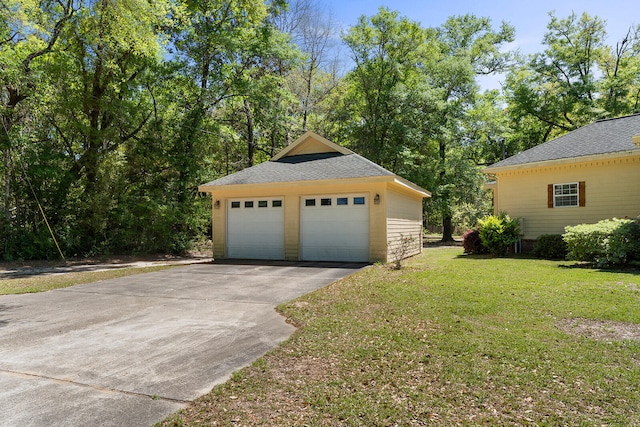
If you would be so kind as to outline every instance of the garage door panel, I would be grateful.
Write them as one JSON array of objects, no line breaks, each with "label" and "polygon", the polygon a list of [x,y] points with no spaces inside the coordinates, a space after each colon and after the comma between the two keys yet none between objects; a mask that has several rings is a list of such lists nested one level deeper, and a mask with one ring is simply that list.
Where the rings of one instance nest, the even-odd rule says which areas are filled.
[{"label": "garage door panel", "polygon": [[[229,201],[227,212],[227,258],[268,259],[277,260],[284,259],[284,210],[282,206],[282,199],[242,199]],[[281,203],[272,203],[276,200]]]},{"label": "garage door panel", "polygon": [[[369,261],[369,212],[367,204],[354,204],[355,197],[364,198],[359,195],[338,195],[332,196],[303,197],[301,204],[301,254],[303,260],[318,261]],[[331,199],[330,205],[321,205],[321,199]],[[338,204],[338,199],[348,198],[347,204]],[[309,204],[306,200],[316,199],[315,206]]]}]

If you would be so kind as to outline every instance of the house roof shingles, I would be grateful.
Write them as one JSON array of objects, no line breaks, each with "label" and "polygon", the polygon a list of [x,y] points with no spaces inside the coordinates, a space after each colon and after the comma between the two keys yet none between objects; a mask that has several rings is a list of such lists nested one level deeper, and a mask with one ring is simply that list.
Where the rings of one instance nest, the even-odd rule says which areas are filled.
[{"label": "house roof shingles", "polygon": [[634,145],[632,137],[640,134],[640,114],[617,118],[601,120],[585,126],[552,140],[527,150],[489,166],[486,170],[488,173],[492,169],[526,164],[604,154],[637,150],[638,146]]},{"label": "house roof shingles", "polygon": [[311,181],[333,179],[343,179],[382,176],[396,176],[393,173],[357,154],[343,154],[335,152],[325,153],[297,155],[285,157],[275,161],[268,161],[207,183],[203,187],[211,187],[231,185],[252,184],[281,183],[300,181]]}]

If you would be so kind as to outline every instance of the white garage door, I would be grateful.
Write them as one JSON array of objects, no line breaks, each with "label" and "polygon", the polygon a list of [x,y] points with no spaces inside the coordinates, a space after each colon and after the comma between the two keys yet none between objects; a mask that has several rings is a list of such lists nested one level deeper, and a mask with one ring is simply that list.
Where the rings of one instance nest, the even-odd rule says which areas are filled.
[{"label": "white garage door", "polygon": [[229,200],[227,204],[227,258],[264,259],[279,260],[284,259],[284,210],[282,198],[252,198]]},{"label": "white garage door", "polygon": [[329,195],[325,196],[310,196],[301,198],[301,256],[302,260],[319,261],[369,261],[369,203],[368,196],[362,195]]}]

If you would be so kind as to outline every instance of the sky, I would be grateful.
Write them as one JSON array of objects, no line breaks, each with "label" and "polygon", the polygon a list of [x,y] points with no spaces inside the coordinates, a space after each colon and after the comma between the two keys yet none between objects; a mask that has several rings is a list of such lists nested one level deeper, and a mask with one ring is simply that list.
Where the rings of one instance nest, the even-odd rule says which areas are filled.
[{"label": "sky", "polygon": [[[508,49],[518,49],[523,53],[542,52],[541,42],[550,18],[548,12],[554,11],[557,18],[566,18],[573,12],[580,16],[584,11],[593,16],[597,16],[605,20],[608,37],[607,44],[615,46],[616,42],[622,40],[630,26],[640,24],[640,2],[636,0],[525,0],[474,0],[422,0],[318,0],[341,24],[344,31],[355,24],[361,15],[371,16],[376,14],[381,6],[398,11],[400,15],[420,23],[424,27],[435,27],[441,25],[450,16],[472,13],[480,17],[489,17],[496,30],[504,20],[516,28],[516,40],[507,46]],[[493,77],[480,83],[486,89],[499,87],[499,78]]]}]

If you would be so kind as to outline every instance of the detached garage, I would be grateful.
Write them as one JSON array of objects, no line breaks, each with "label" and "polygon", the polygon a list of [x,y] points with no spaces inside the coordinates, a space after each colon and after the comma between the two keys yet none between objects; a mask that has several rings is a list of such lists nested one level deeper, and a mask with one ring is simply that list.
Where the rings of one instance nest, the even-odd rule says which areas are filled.
[{"label": "detached garage", "polygon": [[213,214],[213,258],[324,261],[385,262],[393,259],[393,251],[402,236],[413,238],[408,256],[420,253],[422,246],[422,199],[431,196],[429,192],[358,155],[311,132],[307,132],[269,161],[202,185],[198,190],[212,194]]}]

